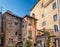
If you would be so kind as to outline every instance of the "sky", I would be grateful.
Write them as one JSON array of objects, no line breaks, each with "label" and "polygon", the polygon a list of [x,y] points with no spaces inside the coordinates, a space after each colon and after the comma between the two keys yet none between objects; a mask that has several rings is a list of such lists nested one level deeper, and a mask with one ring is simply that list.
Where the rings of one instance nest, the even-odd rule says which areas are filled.
[{"label": "sky", "polygon": [[27,14],[29,15],[30,14],[30,10],[34,5],[35,3],[36,5],[37,0],[0,0],[0,8],[2,8],[2,12],[7,12],[5,11],[9,10],[16,15],[23,17],[24,16]]}]

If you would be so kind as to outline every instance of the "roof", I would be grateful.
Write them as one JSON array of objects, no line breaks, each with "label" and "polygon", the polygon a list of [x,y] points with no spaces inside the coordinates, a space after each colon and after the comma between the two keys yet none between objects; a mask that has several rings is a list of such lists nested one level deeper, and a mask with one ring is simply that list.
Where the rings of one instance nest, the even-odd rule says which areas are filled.
[{"label": "roof", "polygon": [[4,13],[5,14],[6,13],[10,15],[18,18],[22,20],[23,19],[26,17],[36,20],[38,19],[32,17],[28,15],[23,16],[25,17],[20,17],[14,14],[10,11],[9,10]]},{"label": "roof", "polygon": [[26,17],[36,20],[38,19],[32,17],[28,15],[26,15],[22,18],[24,19]]},{"label": "roof", "polygon": [[22,18],[14,14],[10,11],[8,12],[9,11],[4,12],[12,16],[16,17],[20,19],[22,19]]}]

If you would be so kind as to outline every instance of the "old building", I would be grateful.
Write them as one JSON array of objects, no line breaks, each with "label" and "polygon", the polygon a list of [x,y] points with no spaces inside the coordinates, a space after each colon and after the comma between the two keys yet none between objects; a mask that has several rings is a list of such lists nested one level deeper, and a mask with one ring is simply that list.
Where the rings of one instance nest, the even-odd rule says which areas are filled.
[{"label": "old building", "polygon": [[[35,17],[37,20],[38,18],[37,25],[36,26],[38,30],[44,31],[44,29],[49,32],[50,32],[51,35],[56,36],[51,38],[53,39],[50,41],[52,41],[50,45],[50,47],[60,47],[60,41],[59,43],[60,39],[60,36],[59,38],[60,35],[59,36],[60,33],[60,0],[39,0],[34,6],[31,10],[30,12],[30,16]],[[37,30],[36,34],[37,36],[38,32]],[[43,45],[43,47],[44,47],[44,46]]]},{"label": "old building", "polygon": [[34,45],[36,37],[36,21],[38,20],[28,15],[26,15],[23,17],[22,18],[17,16],[10,11],[8,10],[9,11],[4,12],[6,13],[0,14],[0,46],[3,47],[11,47],[9,46],[14,47],[26,47],[26,42],[27,40],[31,41],[32,45],[32,47],[34,47]]},{"label": "old building", "polygon": [[32,47],[34,47],[35,40],[36,36],[36,23],[37,19],[34,18],[27,15],[24,17],[23,16],[22,25],[22,35],[23,43],[23,47],[26,47],[26,41],[29,40],[32,42]]},{"label": "old building", "polygon": [[21,18],[13,14],[12,12],[8,11],[4,13],[3,16],[3,25],[4,23],[3,27],[4,25],[5,38],[4,47],[10,46],[14,46],[15,47],[18,42],[22,41],[22,36],[21,32],[22,34],[21,29]]}]

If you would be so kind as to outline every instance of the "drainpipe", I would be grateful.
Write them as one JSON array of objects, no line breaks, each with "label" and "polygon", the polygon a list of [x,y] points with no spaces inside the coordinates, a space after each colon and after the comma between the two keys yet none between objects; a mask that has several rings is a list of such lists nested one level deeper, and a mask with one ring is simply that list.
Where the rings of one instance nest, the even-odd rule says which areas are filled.
[{"label": "drainpipe", "polygon": [[[58,16],[58,21],[59,19],[59,0],[56,0],[56,6],[58,10],[57,14]],[[59,28],[59,23],[58,25],[58,30]]]},{"label": "drainpipe", "polygon": [[[59,0],[56,0],[57,1],[57,8],[58,8],[58,12],[57,13],[58,14],[58,20],[60,20],[59,16],[60,17],[60,15],[59,15]],[[58,28],[60,32],[60,23],[58,24]],[[60,22],[60,21],[59,22]]]}]

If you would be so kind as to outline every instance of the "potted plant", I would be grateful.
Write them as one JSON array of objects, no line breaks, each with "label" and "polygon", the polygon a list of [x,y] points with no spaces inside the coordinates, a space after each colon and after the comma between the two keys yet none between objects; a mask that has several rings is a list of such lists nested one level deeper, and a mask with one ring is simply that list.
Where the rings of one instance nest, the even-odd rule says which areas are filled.
[{"label": "potted plant", "polygon": [[32,46],[32,42],[29,40],[27,40],[26,43],[26,47],[31,47]]}]

